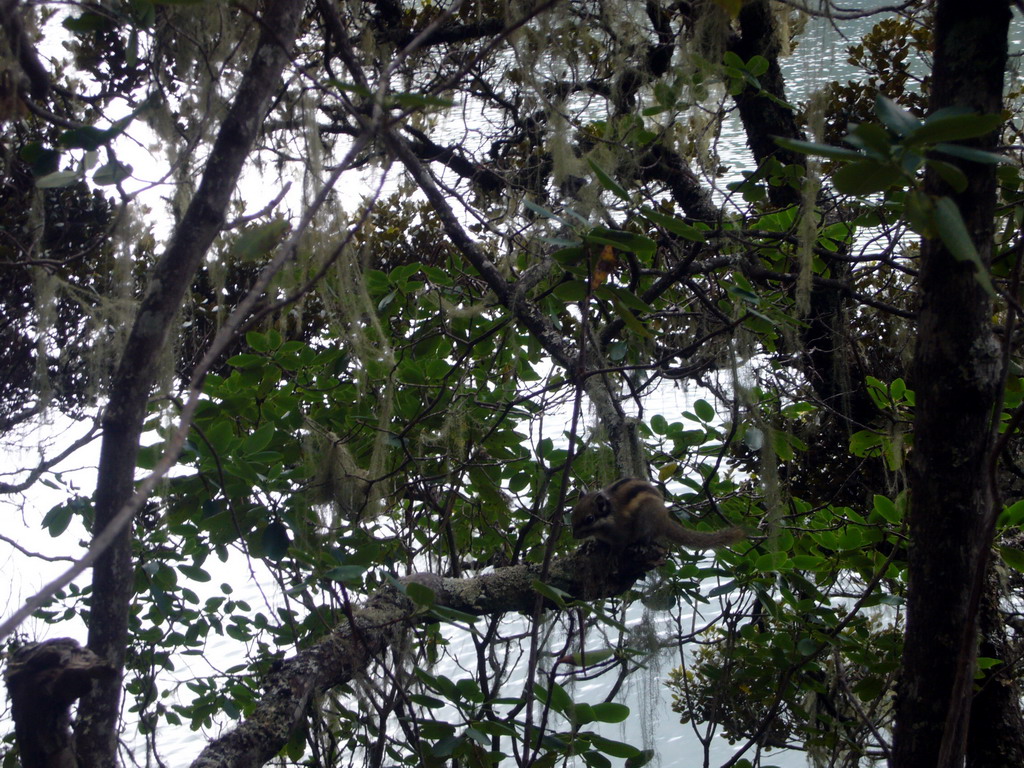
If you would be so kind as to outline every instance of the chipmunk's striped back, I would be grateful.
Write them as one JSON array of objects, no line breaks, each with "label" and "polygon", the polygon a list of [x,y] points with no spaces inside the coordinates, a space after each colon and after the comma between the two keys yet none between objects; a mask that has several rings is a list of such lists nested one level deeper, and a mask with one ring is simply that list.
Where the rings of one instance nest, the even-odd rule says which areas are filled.
[{"label": "chipmunk's striped back", "polygon": [[575,539],[593,538],[619,550],[635,544],[648,544],[663,540],[694,549],[714,548],[736,542],[745,536],[740,528],[729,528],[713,532],[703,532],[685,528],[671,517],[665,506],[663,497],[655,487],[646,481],[634,478],[623,478],[601,490],[584,495],[573,510],[572,528]]}]

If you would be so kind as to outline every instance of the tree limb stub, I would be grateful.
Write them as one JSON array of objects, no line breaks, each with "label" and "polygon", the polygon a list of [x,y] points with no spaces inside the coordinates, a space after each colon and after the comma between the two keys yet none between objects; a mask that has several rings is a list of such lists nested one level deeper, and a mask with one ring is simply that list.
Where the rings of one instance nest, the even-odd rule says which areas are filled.
[{"label": "tree limb stub", "polygon": [[42,643],[33,643],[23,646],[12,654],[5,671],[5,681],[9,692],[21,765],[25,768],[75,768],[78,764],[75,753],[70,713],[70,705],[89,690],[94,679],[114,677],[115,671],[94,653],[71,638],[55,638]]}]

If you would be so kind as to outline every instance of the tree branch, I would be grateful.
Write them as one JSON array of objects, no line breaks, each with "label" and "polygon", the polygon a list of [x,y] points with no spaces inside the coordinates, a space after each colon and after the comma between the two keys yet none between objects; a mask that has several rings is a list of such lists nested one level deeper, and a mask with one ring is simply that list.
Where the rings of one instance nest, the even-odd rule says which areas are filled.
[{"label": "tree branch", "polygon": [[[210,743],[194,761],[191,768],[254,768],[270,761],[287,742],[292,731],[305,720],[307,708],[319,694],[349,681],[387,649],[398,643],[409,629],[421,623],[437,621],[437,617],[391,586],[377,593],[361,606],[353,607],[350,618],[320,641],[287,660],[267,678],[256,710],[229,732]],[[508,566],[473,578],[445,578],[430,574],[415,574],[401,580],[401,584],[418,583],[433,590],[435,605],[475,616],[532,611],[538,595],[533,586],[542,573],[541,564]],[[632,554],[616,559],[588,545],[570,556],[552,561],[545,583],[579,599],[588,601],[623,593],[646,571],[636,564],[654,559],[636,556],[635,548],[626,551]]]},{"label": "tree branch", "polygon": [[[134,493],[134,477],[139,441],[158,359],[184,295],[213,240],[220,231],[235,186],[262,125],[272,95],[279,87],[281,73],[290,56],[286,48],[293,44],[304,5],[300,0],[284,0],[267,6],[257,46],[217,136],[198,189],[161,258],[153,268],[109,394],[109,403],[103,418],[103,438],[95,501],[97,534],[114,537],[109,549],[96,561],[93,574],[93,597],[88,646],[118,673],[100,684],[80,703],[78,731],[80,760],[95,766],[114,766],[121,693],[120,678],[127,646],[129,605],[134,586],[130,528],[126,527],[131,518],[120,514]],[[120,531],[112,527],[116,519],[124,526]]]}]

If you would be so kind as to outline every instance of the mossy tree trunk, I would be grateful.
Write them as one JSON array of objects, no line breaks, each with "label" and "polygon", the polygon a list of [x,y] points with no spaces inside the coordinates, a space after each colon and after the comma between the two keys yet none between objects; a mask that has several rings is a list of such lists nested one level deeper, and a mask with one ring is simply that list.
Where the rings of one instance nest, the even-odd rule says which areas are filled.
[{"label": "mossy tree trunk", "polygon": [[[917,405],[910,477],[912,497],[909,521],[911,541],[906,636],[894,742],[893,767],[962,765],[966,748],[983,576],[994,530],[994,501],[990,467],[994,443],[993,418],[1000,396],[1001,354],[992,332],[993,299],[976,277],[974,264],[955,258],[940,239],[924,239],[921,250],[919,328],[912,370]],[[941,0],[936,4],[935,49],[930,110],[961,106],[982,114],[1001,110],[1009,17],[1008,5],[997,0],[974,3]],[[959,195],[933,173],[925,179],[928,194],[953,198],[987,270],[992,254],[996,182],[995,167],[967,162],[960,164],[970,183]],[[983,149],[995,150],[995,134],[975,143]]]}]

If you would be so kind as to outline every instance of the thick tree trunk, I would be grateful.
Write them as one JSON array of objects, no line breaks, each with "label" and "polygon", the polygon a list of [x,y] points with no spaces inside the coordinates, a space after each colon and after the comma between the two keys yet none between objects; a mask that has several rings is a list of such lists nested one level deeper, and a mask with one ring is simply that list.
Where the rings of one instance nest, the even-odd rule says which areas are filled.
[{"label": "thick tree trunk", "polygon": [[[969,723],[966,762],[967,768],[994,768],[1000,766],[1024,766],[1024,717],[1020,704],[1020,688],[1016,681],[1015,665],[1005,663],[986,670],[981,680],[977,681],[977,690],[972,703]],[[1007,641],[1007,631],[1000,608],[1003,593],[998,580],[990,567],[979,617],[979,656],[1007,661],[1013,652]]]},{"label": "thick tree trunk", "polygon": [[[772,4],[769,0],[753,0],[744,4],[738,18],[740,33],[730,43],[730,49],[746,62],[758,55],[768,60],[768,70],[758,78],[762,91],[748,87],[734,97],[745,129],[748,144],[756,162],[760,165],[770,157],[774,157],[784,164],[798,164],[803,162],[803,157],[791,151],[779,148],[774,137],[803,138],[803,133],[797,122],[792,109],[783,104],[786,98],[785,83],[779,61],[781,47]],[[772,204],[781,207],[800,203],[800,191],[786,185],[770,186],[769,193]],[[778,100],[769,99],[766,93]]]},{"label": "thick tree trunk", "polygon": [[[230,197],[264,119],[270,99],[279,86],[281,74],[296,34],[304,3],[299,0],[284,0],[268,4],[262,23],[260,37],[250,65],[216,139],[202,181],[165,253],[154,267],[112,386],[103,423],[104,432],[96,494],[96,534],[103,529],[133,494],[136,459],[142,426],[154,380],[155,364],[164,347],[172,323],[205,253],[222,227]],[[81,702],[77,729],[79,764],[105,768],[115,766],[123,668],[128,639],[128,612],[134,588],[131,529],[127,526],[94,567],[88,646],[117,673],[99,683]]]},{"label": "thick tree trunk", "polygon": [[[998,405],[1000,359],[991,329],[992,302],[968,262],[958,261],[937,238],[922,242],[920,274],[921,309],[911,381],[916,391],[914,446],[910,467],[911,487],[909,581],[906,635],[894,741],[894,768],[929,766],[950,768],[963,764],[976,645],[980,579],[990,544],[993,499],[988,464],[993,445],[992,416]],[[931,109],[960,105],[984,114],[1001,110],[1010,11],[1003,0],[982,0],[970,3],[941,0],[936,4],[935,45]],[[953,197],[987,269],[991,255],[996,185],[993,167],[963,162],[969,185],[963,193],[954,195],[934,173],[925,180],[928,193]],[[992,135],[977,145],[992,150],[996,137]]]}]

